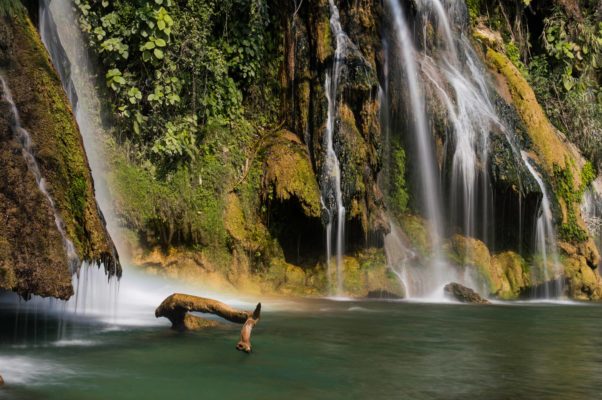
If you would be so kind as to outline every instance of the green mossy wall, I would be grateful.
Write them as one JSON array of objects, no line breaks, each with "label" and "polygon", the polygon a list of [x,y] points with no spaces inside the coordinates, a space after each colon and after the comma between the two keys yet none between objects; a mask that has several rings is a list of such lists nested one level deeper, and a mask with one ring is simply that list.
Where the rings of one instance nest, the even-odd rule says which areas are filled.
[{"label": "green mossy wall", "polygon": [[[31,135],[36,159],[49,191],[64,222],[67,233],[81,261],[103,263],[109,274],[120,275],[121,270],[114,246],[107,232],[94,197],[94,186],[78,128],[59,79],[35,28],[24,12],[1,17],[0,48],[4,49],[0,54],[0,63],[19,112],[23,126]],[[0,119],[0,132],[2,141],[0,174],[4,176],[0,192],[7,200],[0,202],[0,208],[4,208],[7,222],[0,225],[0,237],[10,250],[0,253],[1,266],[15,279],[4,281],[1,286],[27,296],[31,294],[67,298],[72,295],[71,276],[67,266],[66,257],[49,205],[37,187],[22,158],[19,146],[13,138],[8,112],[2,112]],[[8,111],[7,104],[1,104],[2,109]]]}]

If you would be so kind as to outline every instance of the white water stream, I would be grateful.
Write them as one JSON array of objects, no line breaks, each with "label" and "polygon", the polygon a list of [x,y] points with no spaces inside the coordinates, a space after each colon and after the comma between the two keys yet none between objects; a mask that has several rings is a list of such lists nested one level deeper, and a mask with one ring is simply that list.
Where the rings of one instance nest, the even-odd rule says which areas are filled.
[{"label": "white water stream", "polygon": [[[340,295],[343,291],[343,261],[345,233],[345,213],[341,185],[341,170],[338,158],[334,148],[334,137],[336,129],[336,125],[339,83],[349,40],[342,27],[340,21],[339,11],[333,0],[329,0],[330,10],[330,26],[335,38],[336,45],[332,70],[326,73],[325,83],[326,95],[328,103],[328,109],[326,131],[324,138],[325,158],[325,164],[322,174],[322,201],[328,212],[328,222],[326,228],[327,243],[326,248],[326,257],[328,269],[328,277],[336,276],[335,295]],[[334,272],[331,259],[335,257],[335,270]],[[336,223],[336,231],[333,235],[333,228]],[[335,246],[335,251],[333,254],[333,238]]]}]

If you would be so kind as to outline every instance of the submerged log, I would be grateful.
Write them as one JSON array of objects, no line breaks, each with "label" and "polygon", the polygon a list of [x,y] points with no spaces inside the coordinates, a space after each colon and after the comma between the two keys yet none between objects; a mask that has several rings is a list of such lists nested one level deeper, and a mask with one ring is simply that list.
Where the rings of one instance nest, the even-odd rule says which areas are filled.
[{"label": "submerged log", "polygon": [[163,317],[169,319],[172,324],[172,329],[180,331],[196,330],[217,325],[215,321],[208,320],[189,314],[191,312],[196,312],[214,314],[231,322],[243,324],[241,331],[241,336],[236,348],[241,351],[250,352],[251,350],[250,336],[253,328],[260,319],[261,303],[258,303],[253,313],[235,309],[222,302],[212,299],[183,294],[175,293],[165,299],[155,311],[156,318]]}]

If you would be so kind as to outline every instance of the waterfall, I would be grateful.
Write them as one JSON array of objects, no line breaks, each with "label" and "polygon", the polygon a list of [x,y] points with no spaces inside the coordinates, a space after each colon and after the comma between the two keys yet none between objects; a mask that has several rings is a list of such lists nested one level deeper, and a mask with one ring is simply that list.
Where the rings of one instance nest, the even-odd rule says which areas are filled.
[{"label": "waterfall", "polygon": [[[125,256],[123,277],[119,281],[113,280],[108,282],[104,270],[95,268],[83,268],[79,277],[74,276],[73,281],[75,296],[67,302],[36,298],[32,299],[33,307],[46,308],[47,312],[61,315],[62,323],[89,318],[112,325],[141,325],[164,323],[154,318],[153,310],[168,295],[178,291],[219,299],[236,305],[236,300],[224,298],[223,294],[203,290],[164,278],[152,277],[130,266],[124,242],[120,237],[119,223],[113,205],[111,194],[105,178],[109,171],[105,153],[110,137],[111,126],[107,126],[102,115],[102,98],[96,86],[98,81],[94,64],[89,56],[83,35],[80,30],[73,0],[40,0],[40,34],[70,100],[82,137],[94,183],[97,203],[107,223],[107,229],[115,244],[121,257]],[[62,337],[61,330],[58,339],[72,339]]]},{"label": "waterfall", "polygon": [[104,148],[107,135],[101,114],[102,104],[95,85],[97,79],[94,66],[88,55],[86,45],[78,24],[79,17],[74,10],[74,3],[70,0],[55,1],[47,0],[41,0],[39,4],[39,29],[42,40],[50,55],[53,63],[59,74],[61,81],[69,99],[79,127],[95,187],[96,200],[107,224],[107,230],[114,241],[120,254],[125,253],[119,247],[121,243],[118,239],[119,230],[111,199],[105,177],[107,173]]},{"label": "waterfall", "polygon": [[[119,229],[106,180],[107,171],[106,158],[104,150],[109,136],[101,115],[102,103],[95,85],[97,79],[94,66],[88,55],[84,39],[80,30],[74,2],[70,0],[41,0],[39,4],[39,31],[44,44],[58,73],[72,107],[79,128],[94,184],[97,204],[107,225],[107,229],[117,248],[120,255],[124,254],[123,241],[119,239]],[[116,281],[107,282],[104,271],[84,266],[82,274],[73,278],[75,294],[68,302],[57,306],[50,303],[48,307],[55,312],[59,307],[64,313],[71,313],[82,316],[88,313],[100,315],[117,322],[118,313],[131,313],[136,302],[130,298],[124,303],[119,291],[120,283]]]},{"label": "waterfall", "polygon": [[[397,43],[396,54],[401,60],[410,108],[406,117],[411,120],[410,136],[415,140],[420,183],[420,200],[429,223],[433,244],[433,258],[430,275],[419,271],[405,260],[401,265],[390,264],[401,257],[388,256],[401,248],[399,230],[392,221],[392,233],[384,240],[387,250],[389,265],[403,280],[408,294],[422,296],[455,278],[477,290],[482,289],[473,283],[479,280],[464,267],[464,276],[442,257],[441,242],[447,232],[443,221],[449,221],[450,231],[459,230],[465,236],[479,239],[488,244],[492,244],[493,212],[493,190],[489,176],[489,135],[494,129],[504,134],[517,164],[531,173],[544,193],[538,220],[535,246],[546,264],[554,265],[554,277],[559,275],[558,255],[554,244],[555,236],[550,201],[539,177],[522,154],[515,134],[499,116],[491,97],[486,71],[465,34],[467,10],[462,2],[447,0],[418,0],[416,22],[423,25],[425,44],[418,50],[399,0],[386,0],[386,6],[390,11],[391,25]],[[436,181],[439,172],[431,142],[434,137],[429,121],[437,103],[441,105],[446,120],[444,157],[450,156],[449,163],[444,159],[442,163],[447,173],[443,182]],[[426,30],[430,23],[434,28],[434,42],[429,48]],[[440,205],[443,198],[443,188],[447,188],[446,199],[450,206],[444,213]],[[385,124],[391,118],[382,118]],[[553,290],[559,294],[561,288]],[[387,72],[392,68],[385,65]]]},{"label": "waterfall", "polygon": [[482,238],[487,243],[490,223],[489,213],[491,209],[491,189],[487,170],[488,160],[489,133],[493,127],[500,125],[495,108],[490,99],[484,69],[462,31],[456,33],[452,31],[449,13],[459,13],[458,8],[445,7],[440,0],[422,0],[417,3],[426,21],[431,14],[438,26],[444,47],[435,49],[432,56],[426,57],[423,66],[423,71],[436,89],[437,94],[445,106],[451,126],[452,136],[455,147],[452,158],[450,190],[452,224],[461,227],[465,236]]},{"label": "waterfall", "polygon": [[592,187],[586,190],[581,205],[581,211],[588,229],[594,240],[599,250],[602,250],[602,180],[600,178],[593,182]]},{"label": "waterfall", "polygon": [[31,137],[28,131],[22,127],[19,113],[6,80],[4,76],[0,75],[0,85],[2,88],[3,100],[9,105],[11,114],[11,128],[13,133],[20,143],[22,155],[27,165],[28,169],[33,175],[40,191],[46,198],[53,213],[56,226],[61,236],[64,248],[67,256],[69,268],[73,274],[79,271],[80,262],[72,242],[67,235],[64,222],[56,208],[55,202],[46,187],[46,181],[42,175],[34,155]]},{"label": "waterfall", "polygon": [[[542,259],[542,265],[544,285],[544,298],[555,298],[562,295],[563,287],[561,277],[563,273],[556,245],[556,235],[554,227],[550,200],[544,183],[541,177],[531,164],[525,151],[521,152],[525,164],[536,181],[542,193],[542,198],[539,209],[536,224],[536,233],[535,238],[536,244],[536,248]],[[554,281],[552,291],[549,284],[550,278],[548,262],[552,262],[552,278]]]},{"label": "waterfall", "polygon": [[[429,274],[422,274],[425,279],[418,279],[414,281],[421,281],[421,289],[416,291],[418,296],[442,296],[442,287],[452,280],[459,278],[457,273],[443,259],[441,247],[441,239],[443,235],[443,221],[440,203],[440,191],[438,179],[438,169],[432,145],[432,137],[429,127],[424,99],[413,40],[402,9],[397,0],[387,0],[386,4],[391,11],[391,16],[396,36],[397,51],[402,61],[411,109],[412,133],[416,140],[418,165],[420,180],[420,199],[424,205],[432,242],[433,252]],[[392,270],[398,270],[399,266],[392,266]],[[389,239],[385,243],[392,243]],[[408,293],[415,292],[408,289]]]},{"label": "waterfall", "polygon": [[[344,66],[343,60],[346,52],[349,39],[341,27],[339,12],[333,0],[329,0],[330,6],[330,27],[335,36],[336,46],[333,62],[332,70],[326,73],[325,84],[328,109],[326,131],[324,138],[325,158],[322,176],[322,201],[327,210],[328,218],[326,229],[326,258],[329,279],[336,273],[336,294],[341,294],[343,290],[343,266],[345,215],[345,208],[343,202],[341,184],[341,171],[339,161],[333,145],[337,117],[338,89],[341,71]],[[336,221],[335,247],[336,271],[332,271],[333,241],[333,226]]]}]

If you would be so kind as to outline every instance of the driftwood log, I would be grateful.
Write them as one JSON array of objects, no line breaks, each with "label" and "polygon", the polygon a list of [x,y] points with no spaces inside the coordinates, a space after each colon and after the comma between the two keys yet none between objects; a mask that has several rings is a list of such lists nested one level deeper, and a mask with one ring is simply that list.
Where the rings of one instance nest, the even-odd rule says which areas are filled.
[{"label": "driftwood log", "polygon": [[196,330],[217,325],[215,321],[208,320],[197,316],[191,315],[190,312],[196,312],[214,314],[231,322],[243,324],[241,331],[240,340],[236,347],[239,351],[251,352],[251,346],[250,337],[253,328],[260,319],[261,303],[258,303],[254,312],[244,311],[235,309],[222,302],[212,299],[183,294],[175,293],[165,299],[154,312],[157,318],[164,317],[170,320],[172,324],[172,329],[180,331]]}]

